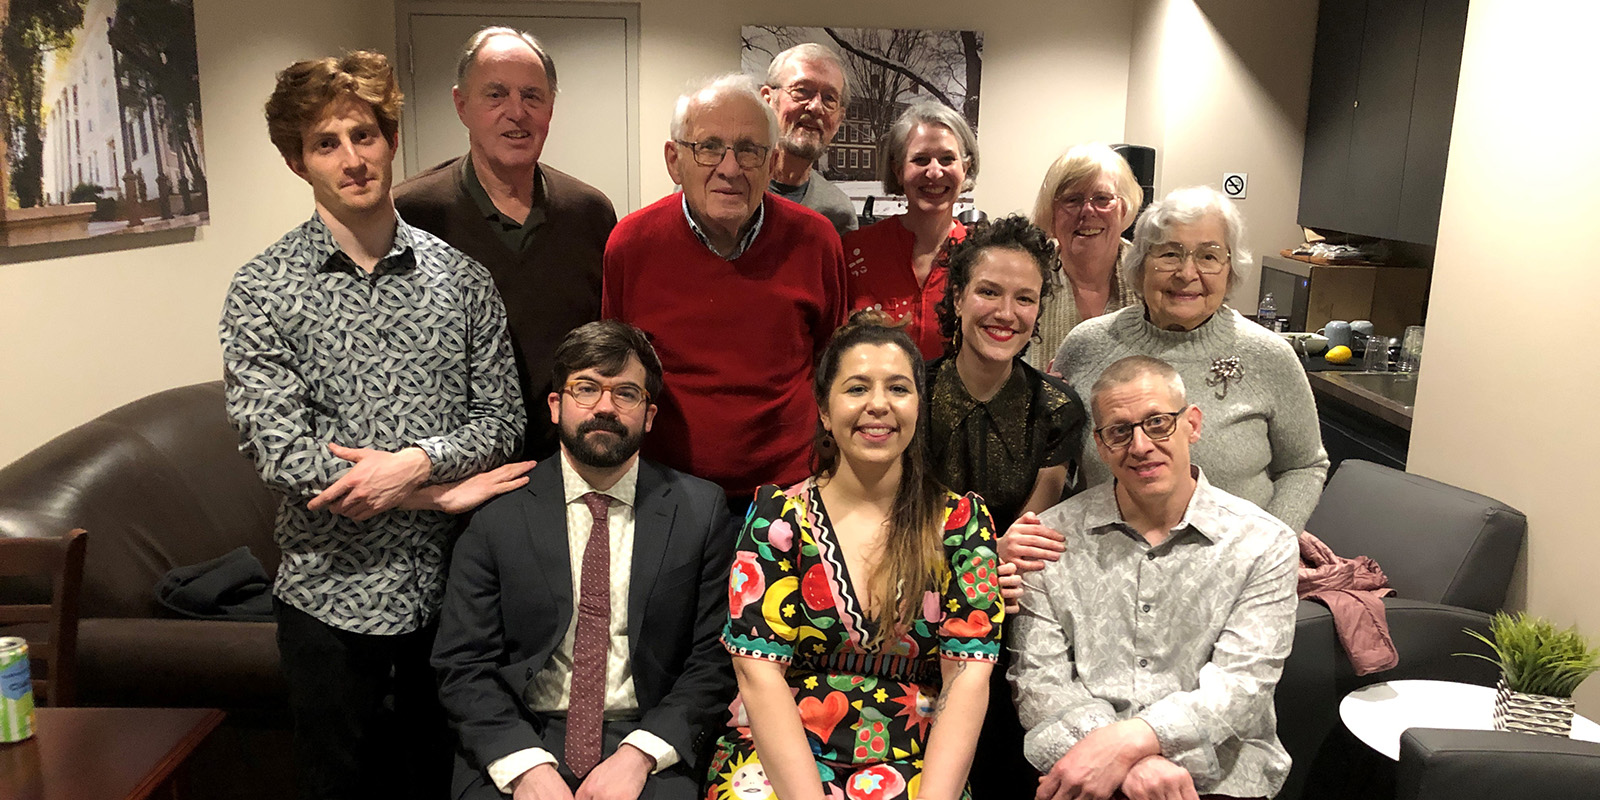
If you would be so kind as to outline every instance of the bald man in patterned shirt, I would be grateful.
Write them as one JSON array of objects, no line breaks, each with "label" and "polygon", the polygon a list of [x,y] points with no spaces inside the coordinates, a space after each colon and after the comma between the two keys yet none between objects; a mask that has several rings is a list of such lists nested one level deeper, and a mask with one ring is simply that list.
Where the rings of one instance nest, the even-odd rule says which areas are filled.
[{"label": "bald man in patterned shirt", "polygon": [[1027,577],[1010,642],[1016,660],[1009,674],[1016,692],[1028,759],[1043,773],[1037,799],[1267,798],[1277,794],[1291,763],[1276,735],[1273,693],[1294,635],[1298,551],[1295,533],[1259,507],[1211,486],[1189,459],[1189,448],[1201,435],[1202,411],[1187,402],[1182,380],[1170,364],[1136,355],[1108,366],[1090,392],[1098,453],[1116,480],[1090,489],[1041,514],[1042,523],[1066,535],[1063,555]]},{"label": "bald man in patterned shirt", "polygon": [[359,51],[341,57],[298,62],[283,71],[266,106],[269,134],[291,170],[311,186],[316,212],[240,269],[229,288],[220,325],[228,412],[263,479],[282,495],[274,535],[283,555],[273,590],[282,668],[288,685],[302,798],[443,797],[450,769],[447,732],[428,660],[444,589],[445,549],[458,512],[525,483],[530,464],[506,464],[524,427],[524,413],[501,301],[486,269],[397,217],[391,198],[392,163],[398,141],[400,94],[385,56]]}]

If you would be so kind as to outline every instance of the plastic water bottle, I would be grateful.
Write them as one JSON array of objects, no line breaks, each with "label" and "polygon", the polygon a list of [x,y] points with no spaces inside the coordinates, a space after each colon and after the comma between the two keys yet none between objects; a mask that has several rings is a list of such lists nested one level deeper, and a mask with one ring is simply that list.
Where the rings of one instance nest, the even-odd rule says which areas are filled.
[{"label": "plastic water bottle", "polygon": [[1275,300],[1272,293],[1268,292],[1263,296],[1258,305],[1258,322],[1269,330],[1277,331]]}]

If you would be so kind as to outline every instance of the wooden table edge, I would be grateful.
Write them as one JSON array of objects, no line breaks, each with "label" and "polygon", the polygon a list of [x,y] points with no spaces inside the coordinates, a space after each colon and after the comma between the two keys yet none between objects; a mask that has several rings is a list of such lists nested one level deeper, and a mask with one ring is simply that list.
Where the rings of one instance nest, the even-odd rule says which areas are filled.
[{"label": "wooden table edge", "polygon": [[208,712],[199,718],[190,730],[147,775],[144,779],[131,790],[129,797],[150,797],[182,767],[202,742],[219,727],[226,715],[221,709],[182,709]]}]

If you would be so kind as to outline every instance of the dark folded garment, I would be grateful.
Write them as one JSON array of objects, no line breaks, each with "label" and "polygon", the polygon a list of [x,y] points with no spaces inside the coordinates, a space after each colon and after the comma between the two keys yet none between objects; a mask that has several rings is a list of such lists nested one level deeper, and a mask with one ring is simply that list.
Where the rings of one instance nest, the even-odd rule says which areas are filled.
[{"label": "dark folded garment", "polygon": [[270,581],[261,562],[244,545],[222,556],[203,563],[176,568],[165,574],[156,585],[156,599],[160,604],[182,616],[200,619],[218,619],[259,622],[273,622]]}]

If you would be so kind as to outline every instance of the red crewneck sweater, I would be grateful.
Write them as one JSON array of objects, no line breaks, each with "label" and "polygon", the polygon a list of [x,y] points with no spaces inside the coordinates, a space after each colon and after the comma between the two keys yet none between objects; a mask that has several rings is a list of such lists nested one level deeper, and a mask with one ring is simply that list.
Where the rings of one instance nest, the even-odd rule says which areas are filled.
[{"label": "red crewneck sweater", "polygon": [[765,194],[763,227],[747,251],[731,261],[720,258],[694,236],[683,213],[682,194],[675,193],[620,220],[605,248],[602,315],[632,324],[651,334],[663,366],[665,387],[652,428],[643,441],[645,457],[717,483],[733,498],[748,498],[761,483],[788,485],[807,477],[818,413],[811,389],[816,358],[846,315],[844,265],[839,237],[824,217],[793,202]]}]

